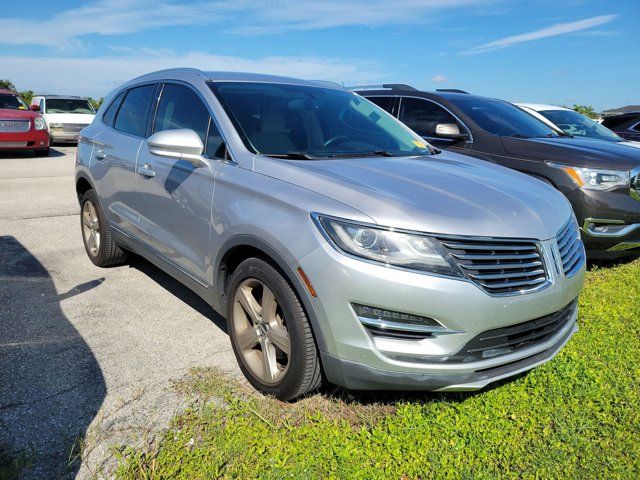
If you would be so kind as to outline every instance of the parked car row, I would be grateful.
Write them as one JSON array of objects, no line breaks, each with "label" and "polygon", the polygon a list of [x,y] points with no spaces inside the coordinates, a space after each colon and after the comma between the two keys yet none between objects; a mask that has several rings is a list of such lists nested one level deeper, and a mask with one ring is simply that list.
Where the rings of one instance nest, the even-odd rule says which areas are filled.
[{"label": "parked car row", "polygon": [[[355,389],[474,390],[551,360],[576,330],[577,298],[584,281],[586,257],[575,215],[566,196],[549,183],[498,164],[501,157],[526,158],[538,145],[552,154],[552,165],[532,158],[533,173],[559,172],[573,183],[584,174],[587,185],[616,190],[617,180],[598,173],[594,180],[581,168],[574,179],[559,163],[582,151],[571,142],[555,147],[555,131],[511,104],[463,94],[420,92],[402,87],[364,92],[374,103],[336,84],[262,75],[177,69],[157,72],[131,80],[107,95],[93,123],[80,133],[76,169],[76,190],[81,208],[81,232],[87,255],[95,265],[106,267],[124,263],[128,251],[142,255],[196,292],[226,319],[234,353],[247,380],[262,392],[289,401],[327,382]],[[447,148],[438,150],[417,133]]]},{"label": "parked car row", "polygon": [[[387,88],[356,90],[361,95],[380,106],[411,128],[434,146],[499,164],[520,171],[551,185],[563,193],[570,201],[579,222],[586,247],[591,258],[614,258],[637,253],[640,249],[640,149],[627,147],[627,142],[594,137],[594,132],[606,137],[605,128],[597,124],[593,125],[561,110],[555,110],[551,113],[545,108],[535,115],[536,107],[528,106],[517,107],[505,101],[472,95],[458,91],[422,92],[405,85],[387,85]],[[539,118],[543,114],[552,120],[543,120]],[[562,127],[569,129],[573,134],[566,133]],[[580,135],[581,129],[590,134]],[[554,119],[560,126],[551,125]]]},{"label": "parked car row", "polygon": [[77,143],[79,132],[93,121],[95,112],[87,98],[53,95],[38,95],[33,97],[30,107],[14,92],[0,89],[0,150],[32,150],[36,156],[49,156],[50,143],[56,142],[71,143]]}]

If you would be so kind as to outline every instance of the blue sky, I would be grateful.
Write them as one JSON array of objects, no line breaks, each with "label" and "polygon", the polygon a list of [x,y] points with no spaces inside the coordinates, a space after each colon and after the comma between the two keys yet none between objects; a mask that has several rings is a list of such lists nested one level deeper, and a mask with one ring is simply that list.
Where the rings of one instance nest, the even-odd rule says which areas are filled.
[{"label": "blue sky", "polygon": [[556,0],[328,0],[310,3],[302,0],[201,0],[185,2],[173,0],[5,1],[0,26],[0,77],[9,78],[20,88],[42,92],[100,96],[124,81],[151,70],[185,65],[210,70],[254,71],[328,80],[349,84],[407,83],[422,89],[457,88],[514,101],[565,104],[588,104],[600,109],[640,103],[640,51],[637,47],[640,18],[640,1]]}]

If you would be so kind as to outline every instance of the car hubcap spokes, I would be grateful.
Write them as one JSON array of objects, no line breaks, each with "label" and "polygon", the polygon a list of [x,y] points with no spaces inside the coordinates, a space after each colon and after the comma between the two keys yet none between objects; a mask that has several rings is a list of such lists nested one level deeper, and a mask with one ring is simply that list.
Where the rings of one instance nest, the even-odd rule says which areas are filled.
[{"label": "car hubcap spokes", "polygon": [[255,376],[265,383],[270,384],[277,383],[284,375],[288,368],[291,349],[291,343],[283,313],[273,292],[262,282],[256,279],[247,279],[241,283],[236,292],[233,311],[233,326],[235,330],[238,347],[244,357],[246,364]]},{"label": "car hubcap spokes", "polygon": [[85,245],[92,256],[97,256],[100,246],[100,242],[99,219],[95,207],[91,201],[85,201],[82,212],[82,222]]}]

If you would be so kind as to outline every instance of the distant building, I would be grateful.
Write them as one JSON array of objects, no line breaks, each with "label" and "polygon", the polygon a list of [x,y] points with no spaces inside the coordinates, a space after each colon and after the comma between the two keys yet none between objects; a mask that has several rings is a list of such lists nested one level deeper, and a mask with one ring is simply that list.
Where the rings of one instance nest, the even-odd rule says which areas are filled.
[{"label": "distant building", "polygon": [[606,110],[602,112],[602,116],[604,117],[608,116],[621,114],[633,112],[640,112],[640,105],[629,105],[623,107],[612,109]]}]

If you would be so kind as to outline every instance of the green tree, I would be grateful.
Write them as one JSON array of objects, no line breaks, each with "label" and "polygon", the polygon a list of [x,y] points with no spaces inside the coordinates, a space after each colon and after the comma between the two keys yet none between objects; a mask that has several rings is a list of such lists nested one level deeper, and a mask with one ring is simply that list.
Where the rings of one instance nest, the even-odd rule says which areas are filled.
[{"label": "green tree", "polygon": [[599,115],[592,106],[574,104],[571,108],[579,113],[580,113],[590,118],[597,118],[600,116]]},{"label": "green tree", "polygon": [[12,91],[16,91],[16,88],[14,84],[8,79],[0,79],[0,89],[7,89]]},{"label": "green tree", "polygon": [[25,91],[19,92],[19,96],[29,105],[31,104],[32,99],[35,93],[31,90],[27,90]]},{"label": "green tree", "polygon": [[90,103],[94,108],[97,111],[103,103],[104,99],[103,97],[97,98],[99,99],[94,99],[91,97],[88,98],[88,99]]}]

